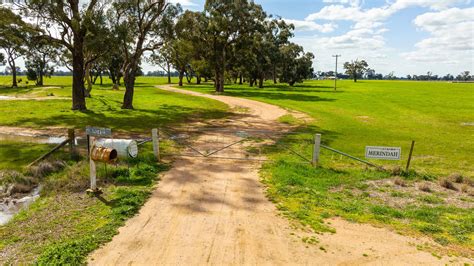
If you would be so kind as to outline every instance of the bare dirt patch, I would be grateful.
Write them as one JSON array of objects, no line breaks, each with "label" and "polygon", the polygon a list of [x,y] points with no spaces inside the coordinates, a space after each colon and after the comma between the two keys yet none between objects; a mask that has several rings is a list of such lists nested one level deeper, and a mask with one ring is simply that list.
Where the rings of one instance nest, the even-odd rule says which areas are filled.
[{"label": "bare dirt patch", "polygon": [[[162,180],[150,199],[137,216],[129,220],[112,241],[91,255],[88,262],[93,265],[144,265],[149,264],[172,265],[302,265],[335,264],[349,265],[358,264],[390,264],[395,265],[442,264],[462,261],[456,258],[442,257],[438,259],[429,253],[417,250],[416,245],[425,243],[425,239],[415,239],[399,235],[389,230],[366,225],[353,224],[341,219],[332,219],[328,221],[336,230],[335,234],[318,235],[307,229],[296,229],[294,223],[281,216],[274,205],[265,196],[265,188],[260,182],[259,170],[260,164],[255,162],[210,160],[201,158],[180,158],[175,161],[173,169],[162,176]],[[171,91],[216,99],[229,105],[233,108],[244,108],[249,112],[221,122],[221,127],[232,128],[250,127],[263,129],[288,130],[288,126],[277,122],[279,117],[288,114],[285,110],[271,105],[244,99],[225,96],[209,95],[164,86],[160,88]],[[227,150],[229,156],[234,150]]]}]

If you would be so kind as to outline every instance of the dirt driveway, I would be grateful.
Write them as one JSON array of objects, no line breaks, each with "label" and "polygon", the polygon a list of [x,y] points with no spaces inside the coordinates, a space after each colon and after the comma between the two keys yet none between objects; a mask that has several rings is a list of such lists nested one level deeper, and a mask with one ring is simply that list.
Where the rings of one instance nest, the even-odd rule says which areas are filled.
[{"label": "dirt driveway", "polygon": [[[428,240],[409,238],[384,229],[350,223],[339,219],[329,220],[338,233],[333,234],[317,235],[297,229],[285,218],[280,216],[273,203],[269,202],[265,196],[265,188],[259,181],[259,164],[255,162],[212,160],[200,158],[183,158],[177,160],[171,170],[163,175],[159,184],[149,200],[137,216],[129,220],[113,240],[91,255],[88,262],[94,265],[329,265],[375,264],[380,265],[441,265],[459,260],[447,257],[439,259],[426,252],[418,251],[415,246]],[[198,93],[180,90],[167,86],[161,86],[162,89],[212,98],[223,102],[234,108],[245,109],[246,113],[229,120],[221,121],[223,127],[238,128],[244,125],[262,129],[285,130],[284,126],[278,123],[277,119],[288,112],[275,106],[249,100],[224,96],[204,95]],[[301,238],[315,236],[321,241],[317,244],[305,244]],[[227,153],[240,152],[232,148]]]}]

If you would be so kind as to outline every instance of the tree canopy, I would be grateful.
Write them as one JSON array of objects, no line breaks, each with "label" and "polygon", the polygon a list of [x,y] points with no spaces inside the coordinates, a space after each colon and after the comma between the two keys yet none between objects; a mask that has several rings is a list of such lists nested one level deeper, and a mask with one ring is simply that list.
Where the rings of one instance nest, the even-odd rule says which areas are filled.
[{"label": "tree canopy", "polygon": [[364,60],[358,60],[357,58],[357,60],[349,62],[345,62],[344,65],[344,69],[346,69],[346,74],[347,74],[353,78],[354,82],[357,82],[357,79],[362,77],[364,73],[368,70],[368,63]]},{"label": "tree canopy", "polygon": [[256,84],[262,88],[268,78],[274,82],[288,82],[291,86],[313,76],[312,62],[315,57],[290,41],[293,36],[294,26],[281,19],[267,15],[261,6],[249,0],[207,0],[202,11],[183,11],[179,4],[174,5],[165,0],[150,1],[134,0],[116,0],[112,1],[98,0],[83,1],[77,0],[56,1],[42,0],[31,0],[14,3],[19,15],[7,8],[0,8],[0,48],[3,48],[16,85],[16,70],[15,59],[24,55],[28,77],[39,85],[43,85],[43,78],[52,74],[55,66],[64,66],[71,70],[73,78],[72,93],[72,110],[86,110],[86,97],[92,97],[93,83],[106,72],[112,80],[115,89],[120,88],[122,77],[125,88],[122,109],[133,109],[135,79],[141,72],[141,64],[145,59],[161,67],[167,74],[170,83],[173,70],[179,73],[179,86],[185,81],[189,82],[214,81],[216,92],[223,92],[226,83],[234,82]]}]

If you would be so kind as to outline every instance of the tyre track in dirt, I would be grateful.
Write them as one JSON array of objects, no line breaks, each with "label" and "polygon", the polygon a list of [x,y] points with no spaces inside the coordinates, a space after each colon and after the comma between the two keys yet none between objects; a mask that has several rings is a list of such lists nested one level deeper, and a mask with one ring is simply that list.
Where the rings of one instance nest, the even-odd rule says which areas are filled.
[{"label": "tyre track in dirt", "polygon": [[[281,216],[275,206],[265,196],[265,188],[260,182],[259,171],[260,163],[248,161],[227,161],[202,158],[177,158],[171,170],[162,175],[161,180],[148,201],[142,208],[137,216],[131,218],[113,239],[91,255],[88,261],[91,265],[336,265],[358,265],[362,264],[383,265],[441,265],[452,262],[471,261],[464,259],[444,257],[439,259],[426,252],[417,250],[416,245],[433,241],[402,236],[386,229],[352,223],[339,219],[328,220],[338,233],[317,235],[306,230],[296,229],[289,220]],[[248,111],[232,118],[213,122],[225,128],[238,128],[251,126],[259,129],[280,131],[289,130],[288,126],[278,123],[278,118],[289,112],[275,106],[250,100],[226,96],[208,95],[179,89],[169,86],[159,86],[164,90],[209,98],[224,102],[236,110],[244,108]],[[300,238],[304,236],[316,236],[321,242],[316,245],[305,244]],[[234,148],[223,151],[227,157],[242,153]]]}]

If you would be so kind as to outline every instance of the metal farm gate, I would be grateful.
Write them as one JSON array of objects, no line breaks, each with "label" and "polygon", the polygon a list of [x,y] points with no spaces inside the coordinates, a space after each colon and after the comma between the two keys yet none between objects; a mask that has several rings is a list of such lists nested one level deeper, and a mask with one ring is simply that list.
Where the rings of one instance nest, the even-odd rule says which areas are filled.
[{"label": "metal farm gate", "polygon": [[281,138],[290,134],[290,132],[271,130],[266,130],[247,128],[224,129],[220,128],[168,128],[159,128],[160,149],[160,153],[165,156],[186,157],[192,157],[212,159],[242,160],[253,161],[269,161],[265,155],[267,151],[273,147],[283,148],[298,159],[303,163],[312,163],[314,159],[309,156],[305,155],[278,141]]}]

